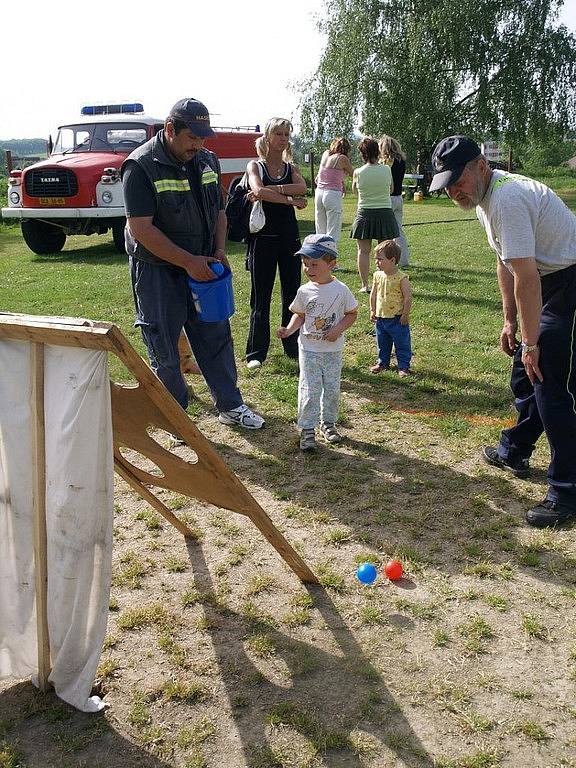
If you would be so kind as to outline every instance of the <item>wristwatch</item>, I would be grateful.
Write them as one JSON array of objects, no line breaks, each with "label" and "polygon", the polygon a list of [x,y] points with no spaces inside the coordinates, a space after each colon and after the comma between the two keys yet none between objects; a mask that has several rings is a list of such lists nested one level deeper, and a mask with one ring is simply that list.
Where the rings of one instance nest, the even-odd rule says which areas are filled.
[{"label": "wristwatch", "polygon": [[534,344],[529,344],[525,342],[521,342],[522,353],[528,352],[532,352],[540,348],[538,343]]}]

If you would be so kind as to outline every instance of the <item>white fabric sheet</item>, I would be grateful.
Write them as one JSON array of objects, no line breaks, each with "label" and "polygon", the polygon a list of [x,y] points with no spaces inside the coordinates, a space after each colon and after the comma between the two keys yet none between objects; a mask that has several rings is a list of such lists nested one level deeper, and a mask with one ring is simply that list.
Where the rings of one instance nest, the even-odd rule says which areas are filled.
[{"label": "white fabric sheet", "polygon": [[[113,505],[113,455],[108,353],[80,349],[45,345],[46,508],[48,544],[48,616],[52,669],[49,679],[59,696],[82,711],[96,711],[104,706],[99,697],[90,697],[106,630],[111,572]],[[33,480],[31,378],[31,345],[24,342],[0,341],[0,678],[25,677],[37,674],[37,652],[33,541]]]}]

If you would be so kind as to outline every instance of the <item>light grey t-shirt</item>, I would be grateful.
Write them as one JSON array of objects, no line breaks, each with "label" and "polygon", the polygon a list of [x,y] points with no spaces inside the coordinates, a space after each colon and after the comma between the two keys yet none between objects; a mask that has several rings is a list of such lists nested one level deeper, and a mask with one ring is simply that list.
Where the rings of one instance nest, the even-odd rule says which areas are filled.
[{"label": "light grey t-shirt", "polygon": [[543,275],[564,269],[576,263],[576,217],[550,188],[540,182],[518,175],[495,170],[487,193],[476,209],[477,216],[485,228],[490,246],[494,249],[504,264],[512,259],[534,258],[539,273]]},{"label": "light grey t-shirt", "polygon": [[334,342],[325,340],[324,336],[330,329],[341,321],[346,313],[356,310],[358,306],[358,302],[350,290],[345,284],[334,278],[328,283],[320,284],[310,281],[301,286],[298,290],[295,298],[289,308],[294,313],[305,315],[304,323],[301,327],[298,341],[300,347],[304,350],[319,352],[340,352],[344,346],[344,333]]}]

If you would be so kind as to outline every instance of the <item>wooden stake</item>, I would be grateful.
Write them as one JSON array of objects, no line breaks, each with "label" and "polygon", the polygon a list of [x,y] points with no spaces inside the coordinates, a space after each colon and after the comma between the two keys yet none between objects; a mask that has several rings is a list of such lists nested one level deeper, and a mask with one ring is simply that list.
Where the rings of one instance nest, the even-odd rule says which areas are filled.
[{"label": "wooden stake", "polygon": [[35,583],[37,630],[38,680],[40,690],[44,692],[48,689],[48,678],[51,670],[50,647],[47,608],[48,597],[47,593],[48,579],[47,556],[46,497],[45,413],[44,406],[44,345],[40,343],[31,343],[32,406],[33,492]]},{"label": "wooden stake", "polygon": [[116,457],[114,461],[116,472],[135,490],[139,493],[144,500],[148,503],[182,534],[188,538],[196,538],[194,533],[178,518],[130,471],[129,467],[125,465]]}]

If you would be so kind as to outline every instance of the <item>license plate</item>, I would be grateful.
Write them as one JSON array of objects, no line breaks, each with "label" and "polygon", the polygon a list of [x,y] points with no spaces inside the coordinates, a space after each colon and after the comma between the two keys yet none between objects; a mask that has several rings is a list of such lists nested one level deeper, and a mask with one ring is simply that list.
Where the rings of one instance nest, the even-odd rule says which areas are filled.
[{"label": "license plate", "polygon": [[60,197],[42,197],[38,199],[41,206],[62,206],[66,205],[66,198]]}]

